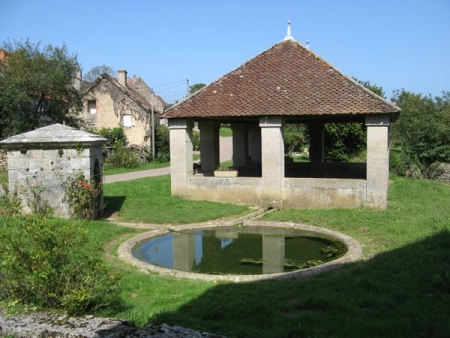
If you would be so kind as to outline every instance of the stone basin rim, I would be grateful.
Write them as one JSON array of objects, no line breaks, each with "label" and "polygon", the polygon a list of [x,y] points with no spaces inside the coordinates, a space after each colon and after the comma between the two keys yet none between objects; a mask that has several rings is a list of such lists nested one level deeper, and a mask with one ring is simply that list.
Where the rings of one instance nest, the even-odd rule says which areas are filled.
[{"label": "stone basin rim", "polygon": [[358,241],[347,235],[333,230],[300,223],[286,222],[256,221],[244,221],[241,225],[251,227],[270,227],[302,230],[316,233],[320,235],[324,235],[331,239],[340,241],[346,245],[348,249],[344,255],[335,260],[313,267],[294,271],[270,274],[250,275],[224,275],[204,274],[177,270],[156,266],[139,260],[132,255],[132,248],[137,244],[147,239],[168,233],[170,231],[177,231],[209,228],[230,227],[230,222],[218,224],[205,223],[201,224],[191,224],[174,226],[153,230],[139,234],[121,243],[118,248],[118,255],[120,259],[138,268],[141,272],[148,273],[156,273],[181,278],[201,280],[217,282],[220,281],[243,282],[248,282],[262,280],[287,279],[300,278],[313,275],[327,271],[335,270],[349,263],[356,262],[362,258],[362,248]]}]

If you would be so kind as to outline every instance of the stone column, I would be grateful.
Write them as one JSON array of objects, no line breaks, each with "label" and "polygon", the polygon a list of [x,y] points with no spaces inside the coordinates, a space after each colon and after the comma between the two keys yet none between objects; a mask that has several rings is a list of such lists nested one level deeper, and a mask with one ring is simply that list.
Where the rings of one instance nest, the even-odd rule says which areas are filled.
[{"label": "stone column", "polygon": [[382,209],[387,207],[387,198],[389,175],[389,161],[388,138],[390,119],[388,115],[368,115],[365,122],[367,127],[367,147],[366,180],[367,186],[365,207],[376,208],[380,208]]},{"label": "stone column", "polygon": [[193,176],[193,151],[192,136],[193,122],[185,119],[169,119],[170,140],[171,172],[171,192],[172,196],[187,196],[187,186],[189,177]]},{"label": "stone column", "polygon": [[263,185],[261,191],[261,196],[262,202],[267,204],[268,206],[277,207],[281,205],[281,187],[285,172],[283,132],[284,121],[282,117],[260,117],[261,137],[262,171]]},{"label": "stone column", "polygon": [[199,121],[198,125],[200,130],[200,147],[201,165],[203,173],[209,173],[214,171],[220,164],[220,152],[219,135],[220,123],[213,121]]},{"label": "stone column", "polygon": [[232,140],[233,144],[233,168],[240,169],[245,168],[244,171],[247,172],[247,166],[249,162],[248,147],[248,131],[247,124],[241,123],[233,123],[231,127],[233,132]]},{"label": "stone column", "polygon": [[323,169],[324,157],[324,122],[312,122],[310,125],[310,146],[309,150],[310,162],[310,169],[312,177],[323,177],[324,173]]}]

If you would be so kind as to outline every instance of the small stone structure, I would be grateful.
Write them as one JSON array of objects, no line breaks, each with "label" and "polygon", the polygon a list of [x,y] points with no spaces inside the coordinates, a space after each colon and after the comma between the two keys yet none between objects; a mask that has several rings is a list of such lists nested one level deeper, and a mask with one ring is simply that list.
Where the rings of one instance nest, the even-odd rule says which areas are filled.
[{"label": "small stone structure", "polygon": [[[102,146],[107,140],[102,137],[60,124],[54,124],[33,131],[13,136],[0,142],[0,146],[7,149],[9,186],[10,193],[18,192],[22,202],[22,210],[25,215],[31,213],[31,209],[28,203],[30,189],[38,187],[42,190],[36,190],[39,194],[40,199],[47,202],[53,209],[55,217],[70,218],[71,210],[64,198],[65,194],[64,183],[68,178],[80,173],[88,180],[93,180],[98,183],[102,181]],[[103,205],[103,196],[100,196],[100,205]],[[98,211],[92,218],[99,217]]]}]

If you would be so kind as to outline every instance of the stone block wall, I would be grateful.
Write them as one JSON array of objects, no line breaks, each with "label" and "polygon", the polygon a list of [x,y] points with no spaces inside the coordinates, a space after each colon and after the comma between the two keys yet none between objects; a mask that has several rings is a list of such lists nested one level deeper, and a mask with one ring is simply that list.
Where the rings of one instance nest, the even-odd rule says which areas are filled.
[{"label": "stone block wall", "polygon": [[4,149],[0,149],[0,171],[6,171],[8,167],[7,162],[7,151]]},{"label": "stone block wall", "polygon": [[[69,206],[65,200],[65,191],[64,184],[68,178],[82,172],[87,179],[94,179],[94,169],[97,160],[97,167],[101,165],[102,159],[101,147],[98,148],[76,149],[40,149],[12,150],[8,152],[9,188],[10,192],[18,192],[21,199],[23,212],[26,214],[31,212],[29,205],[29,201],[33,198],[31,194],[33,190],[39,192],[41,188],[45,192],[39,195],[43,199],[54,209],[55,216],[66,218],[70,218],[71,214]],[[101,179],[101,166],[98,174],[97,180]]]}]

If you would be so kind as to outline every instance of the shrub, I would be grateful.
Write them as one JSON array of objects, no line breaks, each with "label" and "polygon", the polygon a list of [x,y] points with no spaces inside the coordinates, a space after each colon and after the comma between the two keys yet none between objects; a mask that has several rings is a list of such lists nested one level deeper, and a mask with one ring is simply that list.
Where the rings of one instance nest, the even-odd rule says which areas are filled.
[{"label": "shrub", "polygon": [[165,162],[170,161],[170,138],[169,129],[165,126],[157,126],[155,131],[155,144],[156,156],[155,160],[161,162]]},{"label": "shrub", "polygon": [[113,128],[102,128],[99,130],[95,132],[108,140],[105,146],[108,147],[124,146],[127,145],[127,139],[123,129],[121,127],[117,127]]},{"label": "shrub", "polygon": [[106,167],[121,168],[137,168],[142,164],[139,152],[134,149],[122,146],[118,147],[105,158],[105,163]]},{"label": "shrub", "polygon": [[21,214],[22,210],[21,200],[19,197],[19,193],[17,189],[13,190],[15,191],[10,191],[8,188],[8,184],[2,184],[2,186],[4,193],[0,195],[0,201],[3,206],[4,206],[4,210],[0,210],[0,215],[5,214],[11,216],[17,216]]},{"label": "shrub", "polygon": [[69,205],[72,213],[72,216],[78,219],[94,219],[98,212],[100,212],[103,207],[101,204],[101,198],[103,189],[102,182],[97,183],[93,180],[90,181],[86,179],[84,175],[80,173],[73,177],[69,177],[64,184],[65,192],[65,199]]},{"label": "shrub", "polygon": [[197,130],[193,130],[193,150],[195,151],[199,151],[200,149],[200,134]]},{"label": "shrub", "polygon": [[120,277],[108,270],[102,258],[100,245],[88,242],[88,233],[81,223],[63,221],[59,220],[46,220],[41,217],[11,218],[3,217],[0,226],[0,255],[2,259],[2,267],[0,271],[0,299],[14,303],[59,309],[63,309],[70,314],[81,314],[109,303],[117,292],[117,284]]}]

